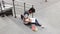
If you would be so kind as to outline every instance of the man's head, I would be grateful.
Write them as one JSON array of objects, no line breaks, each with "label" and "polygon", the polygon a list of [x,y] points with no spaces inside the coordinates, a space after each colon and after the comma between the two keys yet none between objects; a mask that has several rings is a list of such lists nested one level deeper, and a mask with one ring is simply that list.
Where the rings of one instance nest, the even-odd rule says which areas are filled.
[{"label": "man's head", "polygon": [[35,8],[31,7],[29,10],[29,13],[35,13]]}]

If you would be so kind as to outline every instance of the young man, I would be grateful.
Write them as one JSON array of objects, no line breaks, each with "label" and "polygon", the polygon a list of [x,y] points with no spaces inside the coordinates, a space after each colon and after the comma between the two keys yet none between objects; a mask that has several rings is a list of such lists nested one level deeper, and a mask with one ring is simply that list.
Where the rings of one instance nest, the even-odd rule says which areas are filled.
[{"label": "young man", "polygon": [[27,25],[32,25],[39,26],[43,28],[44,28],[44,26],[40,24],[39,23],[37,19],[35,18],[27,18],[26,20],[25,18],[24,24]]},{"label": "young man", "polygon": [[28,18],[28,17],[24,19],[24,24],[27,25],[35,24],[37,26],[41,26],[41,24],[39,24],[38,20],[35,18]]},{"label": "young man", "polygon": [[24,24],[27,25],[35,24],[37,26],[41,26],[43,25],[39,24],[38,20],[35,18],[30,18],[28,17],[30,13],[34,13],[35,11],[35,9],[33,7],[28,10],[30,11],[25,11],[24,14],[25,15],[21,17],[23,17]]},{"label": "young man", "polygon": [[38,20],[35,18],[31,18],[27,17],[30,15],[26,14],[25,15],[21,15],[21,19],[23,20],[25,25],[29,25],[34,24],[37,26],[41,26],[43,25],[39,24]]},{"label": "young man", "polygon": [[33,7],[32,6],[29,10],[24,12],[24,16],[26,13],[28,15],[32,13],[35,13],[35,8]]}]

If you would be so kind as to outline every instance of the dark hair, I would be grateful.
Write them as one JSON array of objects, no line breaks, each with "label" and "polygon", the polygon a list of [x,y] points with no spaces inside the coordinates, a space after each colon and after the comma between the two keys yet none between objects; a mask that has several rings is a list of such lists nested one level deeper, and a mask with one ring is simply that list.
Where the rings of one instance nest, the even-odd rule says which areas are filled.
[{"label": "dark hair", "polygon": [[27,14],[29,17],[29,13],[30,12],[26,11],[24,13],[25,16]]},{"label": "dark hair", "polygon": [[29,9],[29,13],[34,13],[35,11],[35,9],[33,7]]}]

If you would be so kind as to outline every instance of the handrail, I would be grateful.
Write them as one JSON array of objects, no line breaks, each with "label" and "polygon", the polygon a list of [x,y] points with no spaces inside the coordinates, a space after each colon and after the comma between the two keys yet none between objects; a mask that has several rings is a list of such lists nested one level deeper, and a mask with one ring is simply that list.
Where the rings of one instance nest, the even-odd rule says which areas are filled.
[{"label": "handrail", "polygon": [[15,0],[15,2],[23,3],[23,1],[19,1]]},{"label": "handrail", "polygon": [[24,1],[19,1],[15,0],[17,1],[15,2],[26,3],[26,5],[31,5],[32,6],[34,4],[23,2]]},{"label": "handrail", "polygon": [[25,8],[23,7],[16,6],[14,7],[21,8]]},{"label": "handrail", "polygon": [[[31,6],[33,5],[29,3],[25,3],[25,5],[27,5],[25,8],[27,9],[31,7],[29,7],[27,6]],[[24,2],[25,1],[19,1],[15,0],[16,3],[20,3],[24,4]],[[15,4],[15,6],[20,6],[18,7],[16,8],[22,7],[24,7],[24,5]],[[8,4],[13,5],[12,3],[6,2],[4,3]],[[21,9],[23,8],[19,8]]]},{"label": "handrail", "polygon": [[31,6],[35,4],[27,3],[26,4],[26,5],[30,5]]},{"label": "handrail", "polygon": [[[23,5],[15,4],[15,6],[25,7],[24,6]],[[6,2],[4,3],[8,4],[13,5],[13,4]],[[26,8],[30,8],[28,7],[26,7]]]},{"label": "handrail", "polygon": [[[26,3],[28,5],[33,5],[31,3],[27,3],[22,1],[19,1],[15,0],[15,2],[22,3]],[[6,1],[5,3],[7,3]]]},{"label": "handrail", "polygon": [[[18,4],[14,6],[24,7],[25,6],[19,5]],[[11,5],[13,4],[7,3],[5,3]],[[25,8],[29,8],[31,7],[27,7]]]}]

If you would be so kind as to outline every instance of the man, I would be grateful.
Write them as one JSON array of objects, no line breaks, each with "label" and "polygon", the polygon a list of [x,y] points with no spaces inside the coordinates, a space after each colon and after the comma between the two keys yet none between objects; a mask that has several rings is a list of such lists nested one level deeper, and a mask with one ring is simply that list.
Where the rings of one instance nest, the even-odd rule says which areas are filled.
[{"label": "man", "polygon": [[29,17],[29,14],[34,13],[35,13],[35,8],[33,7],[32,6],[29,10],[24,12],[24,16],[26,13]]},{"label": "man", "polygon": [[37,26],[41,26],[41,24],[39,24],[38,20],[35,18],[30,18],[26,17],[28,18],[24,18],[24,24],[27,25],[35,24]]}]

